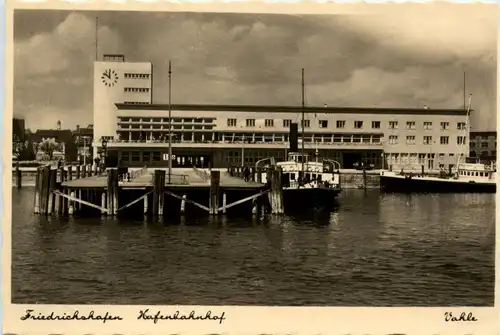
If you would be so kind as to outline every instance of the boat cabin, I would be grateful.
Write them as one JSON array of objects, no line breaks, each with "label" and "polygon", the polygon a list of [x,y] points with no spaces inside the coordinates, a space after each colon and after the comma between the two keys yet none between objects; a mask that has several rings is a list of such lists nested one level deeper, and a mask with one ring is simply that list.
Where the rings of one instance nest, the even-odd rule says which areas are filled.
[{"label": "boat cabin", "polygon": [[460,164],[458,168],[458,179],[464,179],[477,180],[475,179],[484,180],[489,180],[494,178],[496,171],[496,167],[492,165],[493,166],[487,166],[483,164],[471,163],[466,164]]}]

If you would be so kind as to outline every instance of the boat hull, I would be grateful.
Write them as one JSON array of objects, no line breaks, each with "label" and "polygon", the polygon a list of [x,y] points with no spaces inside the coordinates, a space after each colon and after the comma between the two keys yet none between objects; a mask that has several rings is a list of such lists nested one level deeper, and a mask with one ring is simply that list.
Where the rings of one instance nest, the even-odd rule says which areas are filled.
[{"label": "boat hull", "polygon": [[305,188],[295,189],[292,188],[283,190],[283,196],[284,206],[286,211],[298,211],[319,208],[333,208],[335,204],[335,199],[340,193],[342,189],[314,188]]},{"label": "boat hull", "polygon": [[428,179],[420,178],[410,178],[391,176],[380,175],[380,187],[383,192],[390,193],[496,193],[496,184],[494,183],[460,181],[456,180],[451,181],[447,180]]}]

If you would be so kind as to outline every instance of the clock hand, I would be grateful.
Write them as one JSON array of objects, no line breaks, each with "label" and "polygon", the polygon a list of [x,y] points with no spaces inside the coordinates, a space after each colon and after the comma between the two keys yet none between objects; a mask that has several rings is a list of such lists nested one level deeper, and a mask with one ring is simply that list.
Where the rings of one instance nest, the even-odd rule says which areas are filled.
[{"label": "clock hand", "polygon": [[111,79],[111,76],[109,72],[107,71],[105,71],[103,75],[107,77],[109,79]]}]

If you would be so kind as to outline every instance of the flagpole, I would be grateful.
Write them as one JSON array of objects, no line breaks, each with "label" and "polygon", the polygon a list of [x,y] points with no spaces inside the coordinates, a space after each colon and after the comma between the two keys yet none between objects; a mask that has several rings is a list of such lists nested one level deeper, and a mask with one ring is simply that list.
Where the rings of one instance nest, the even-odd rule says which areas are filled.
[{"label": "flagpole", "polygon": [[172,74],[171,67],[171,61],[169,61],[169,65],[168,76],[169,80],[168,89],[168,104],[169,126],[169,144],[168,165],[168,183],[171,184],[172,164],[172,130],[171,109],[171,72]]},{"label": "flagpole", "polygon": [[98,17],[96,17],[96,21],[95,34],[95,60],[98,61]]},{"label": "flagpole", "polygon": [[302,98],[302,129],[301,133],[302,141],[301,146],[302,156],[301,160],[302,164],[301,170],[302,168],[302,180],[304,180],[304,162],[305,158],[304,153],[304,140],[305,114],[304,110],[305,106],[304,89],[304,68],[302,68],[302,78],[301,82]]}]

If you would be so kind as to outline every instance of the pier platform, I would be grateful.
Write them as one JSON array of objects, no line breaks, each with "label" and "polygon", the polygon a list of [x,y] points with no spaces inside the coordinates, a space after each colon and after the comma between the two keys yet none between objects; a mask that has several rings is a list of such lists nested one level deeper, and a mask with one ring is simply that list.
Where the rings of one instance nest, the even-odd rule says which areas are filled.
[{"label": "pier platform", "polygon": [[[190,169],[172,169],[171,182],[168,182],[168,173],[166,170],[165,181],[165,187],[170,188],[210,188],[210,171],[207,169],[199,169],[198,173]],[[103,189],[107,188],[107,175],[103,174],[94,176],[61,182],[62,188],[89,189]],[[264,184],[252,181],[245,182],[242,178],[230,176],[227,172],[221,172],[220,175],[219,187],[232,189],[233,188],[251,189],[262,188]],[[159,169],[148,169],[148,171],[130,181],[118,181],[119,188],[130,189],[150,188],[154,186],[153,181],[154,170]]]}]

